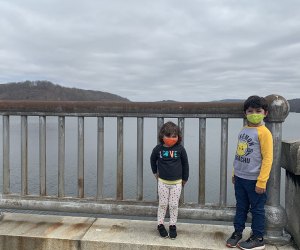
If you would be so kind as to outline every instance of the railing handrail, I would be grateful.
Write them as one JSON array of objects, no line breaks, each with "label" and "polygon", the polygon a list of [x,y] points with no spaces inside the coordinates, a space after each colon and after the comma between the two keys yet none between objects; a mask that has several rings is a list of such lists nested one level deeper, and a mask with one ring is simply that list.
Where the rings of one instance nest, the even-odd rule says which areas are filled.
[{"label": "railing handrail", "polygon": [[138,117],[177,117],[196,118],[200,117],[211,118],[220,118],[224,117],[229,118],[239,118],[243,117],[243,107],[242,102],[113,102],[91,101],[23,101],[5,100],[0,102],[0,115],[31,115],[35,116],[42,115],[53,115],[76,116],[109,116]]}]

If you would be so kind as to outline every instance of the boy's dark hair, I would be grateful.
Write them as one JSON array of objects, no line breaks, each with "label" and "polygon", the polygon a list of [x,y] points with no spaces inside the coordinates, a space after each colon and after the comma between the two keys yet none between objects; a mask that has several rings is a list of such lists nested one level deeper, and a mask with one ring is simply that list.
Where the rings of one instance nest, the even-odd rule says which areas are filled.
[{"label": "boy's dark hair", "polygon": [[264,97],[260,97],[255,95],[248,97],[246,101],[244,103],[244,113],[249,107],[256,108],[261,108],[265,110],[266,111],[268,111],[268,104],[265,98]]},{"label": "boy's dark hair", "polygon": [[180,130],[178,126],[174,123],[170,121],[169,121],[164,124],[163,125],[160,130],[158,138],[161,143],[163,143],[163,137],[166,136],[177,135],[178,137],[177,145],[178,144],[180,144],[182,140],[182,135]]}]

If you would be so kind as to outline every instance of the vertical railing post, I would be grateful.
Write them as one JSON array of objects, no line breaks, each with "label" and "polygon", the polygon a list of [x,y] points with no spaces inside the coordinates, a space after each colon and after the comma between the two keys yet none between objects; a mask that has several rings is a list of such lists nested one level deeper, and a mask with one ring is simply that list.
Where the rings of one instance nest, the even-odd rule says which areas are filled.
[{"label": "vertical railing post", "polygon": [[118,117],[117,120],[117,200],[123,200],[123,117]]},{"label": "vertical railing post", "polygon": [[103,197],[104,169],[104,117],[98,117],[97,134],[97,199],[102,199]]},{"label": "vertical railing post", "polygon": [[83,198],[84,196],[84,117],[80,116],[82,117],[78,117],[78,178],[78,198]]},{"label": "vertical railing post", "polygon": [[63,116],[59,116],[58,119],[58,197],[64,197],[65,193],[64,183],[65,157],[65,117]]},{"label": "vertical railing post", "polygon": [[143,140],[144,122],[144,118],[142,117],[138,117],[137,120],[137,200],[143,200]]},{"label": "vertical railing post", "polygon": [[3,194],[9,194],[10,192],[10,126],[9,117],[8,115],[4,115],[3,118]]},{"label": "vertical railing post", "polygon": [[158,145],[160,142],[158,136],[159,138],[159,134],[160,130],[162,127],[164,123],[164,118],[160,117],[158,118],[157,119],[157,141]]},{"label": "vertical railing post", "polygon": [[205,205],[205,164],[206,154],[205,156],[206,150],[206,118],[199,118],[199,188],[198,199],[198,203],[202,205]]},{"label": "vertical railing post", "polygon": [[[184,146],[184,125],[185,119],[183,118],[178,118],[178,126],[180,130],[182,137],[181,145]],[[182,190],[179,202],[181,204],[185,203],[184,202],[184,187],[182,187]]]},{"label": "vertical railing post", "polygon": [[[162,143],[159,141],[159,133],[164,123],[164,118],[162,117],[158,117],[157,120],[157,144],[158,144]],[[158,189],[157,192],[157,201],[159,198],[158,193]],[[158,186],[157,184],[156,186]]]},{"label": "vertical railing post", "polygon": [[273,138],[273,161],[272,168],[268,182],[267,187],[267,191],[268,197],[266,209],[266,238],[274,238],[279,239],[280,237],[284,238],[283,230],[287,222],[286,213],[284,209],[280,204],[280,186],[281,172],[280,159],[281,155],[282,125],[289,112],[289,103],[282,96],[274,95],[270,95],[266,97],[269,105],[269,113],[266,119],[266,127],[271,131]]},{"label": "vertical railing post", "polygon": [[42,196],[46,196],[47,192],[46,191],[46,116],[40,116],[39,119],[39,157],[40,169],[39,167],[40,174],[39,172],[40,180],[40,195]]},{"label": "vertical railing post", "polygon": [[220,195],[219,202],[221,207],[225,207],[227,202],[227,169],[228,149],[228,118],[222,118],[221,121],[221,147],[220,166]]},{"label": "vertical railing post", "polygon": [[24,196],[28,194],[28,123],[27,116],[23,115],[21,117],[21,195]]}]

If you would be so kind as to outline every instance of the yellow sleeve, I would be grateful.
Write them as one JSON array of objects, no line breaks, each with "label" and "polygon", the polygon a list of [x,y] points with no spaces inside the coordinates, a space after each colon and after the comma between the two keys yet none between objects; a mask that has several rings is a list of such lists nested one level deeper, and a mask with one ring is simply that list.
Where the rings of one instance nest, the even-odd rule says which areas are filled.
[{"label": "yellow sleeve", "polygon": [[271,132],[264,126],[260,126],[262,127],[258,127],[258,135],[260,143],[262,160],[261,168],[259,176],[258,175],[256,186],[262,188],[266,188],[267,181],[268,181],[272,165],[273,159],[273,140]]}]

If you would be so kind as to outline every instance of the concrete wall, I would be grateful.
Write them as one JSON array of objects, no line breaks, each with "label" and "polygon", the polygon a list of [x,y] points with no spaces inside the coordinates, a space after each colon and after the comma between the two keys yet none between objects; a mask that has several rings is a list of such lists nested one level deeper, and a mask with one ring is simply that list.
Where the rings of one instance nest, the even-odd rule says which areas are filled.
[{"label": "concrete wall", "polygon": [[287,230],[292,236],[296,244],[300,249],[300,212],[299,214],[300,208],[300,141],[284,141],[282,145],[282,154],[281,159],[282,163],[282,167],[286,169],[286,178],[285,201],[285,206],[287,214]]}]

